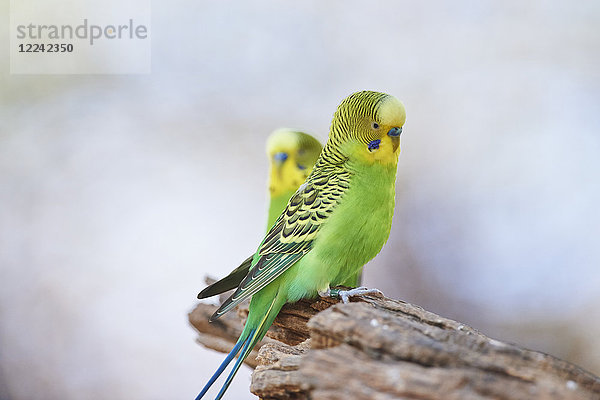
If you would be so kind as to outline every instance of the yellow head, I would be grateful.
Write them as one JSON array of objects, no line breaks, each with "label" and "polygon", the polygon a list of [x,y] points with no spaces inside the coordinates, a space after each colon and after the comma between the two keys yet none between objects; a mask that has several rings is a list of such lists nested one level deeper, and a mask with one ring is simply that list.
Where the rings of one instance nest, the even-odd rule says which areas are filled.
[{"label": "yellow head", "polygon": [[363,91],[352,94],[342,101],[334,115],[331,127],[330,134],[324,153],[329,153],[332,161],[347,159],[361,163],[371,164],[376,162],[396,165],[400,149],[400,135],[406,118],[405,109],[402,103],[393,96],[382,93],[370,91]]},{"label": "yellow head", "polygon": [[305,133],[288,129],[278,129],[271,134],[267,141],[267,154],[269,158],[270,166],[270,174],[269,189],[271,197],[276,197],[285,193],[294,192],[305,180],[310,173],[321,151],[322,147],[319,141],[310,135]]}]

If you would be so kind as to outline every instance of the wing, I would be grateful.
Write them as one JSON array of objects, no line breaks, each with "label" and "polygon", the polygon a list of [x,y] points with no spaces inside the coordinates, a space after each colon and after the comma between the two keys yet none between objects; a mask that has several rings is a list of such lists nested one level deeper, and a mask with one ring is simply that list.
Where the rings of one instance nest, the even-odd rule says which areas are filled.
[{"label": "wing", "polygon": [[339,203],[349,185],[350,172],[337,168],[325,173],[312,173],[307,180],[290,199],[284,211],[264,239],[256,253],[255,260],[249,272],[232,296],[224,302],[211,318],[211,321],[216,319],[269,284],[309,252],[320,228]]},{"label": "wing", "polygon": [[250,256],[238,267],[225,277],[202,290],[198,295],[198,299],[201,299],[209,297],[237,288],[241,282],[247,275],[252,265],[253,256]]}]

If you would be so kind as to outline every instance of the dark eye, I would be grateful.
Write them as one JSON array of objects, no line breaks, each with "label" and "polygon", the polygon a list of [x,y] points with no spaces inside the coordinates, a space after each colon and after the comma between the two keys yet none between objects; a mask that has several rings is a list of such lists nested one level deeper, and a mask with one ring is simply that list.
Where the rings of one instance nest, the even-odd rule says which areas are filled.
[{"label": "dark eye", "polygon": [[372,126],[374,129],[378,129],[379,127],[379,123],[378,125],[375,121],[374,123],[373,121]]},{"label": "dark eye", "polygon": [[297,164],[297,168],[301,170],[307,169],[306,168],[306,167],[300,164]]}]

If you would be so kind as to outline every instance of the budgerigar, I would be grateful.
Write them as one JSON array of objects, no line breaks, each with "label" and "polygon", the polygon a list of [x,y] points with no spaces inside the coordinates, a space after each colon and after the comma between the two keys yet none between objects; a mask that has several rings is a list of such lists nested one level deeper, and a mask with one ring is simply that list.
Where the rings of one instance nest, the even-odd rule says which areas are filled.
[{"label": "budgerigar", "polygon": [[[352,94],[342,101],[334,115],[328,140],[311,174],[290,199],[285,209],[263,240],[252,258],[250,271],[236,290],[211,317],[213,321],[246,299],[251,297],[247,321],[237,343],[197,397],[201,399],[236,355],[240,354],[216,398],[221,399],[241,365],[258,341],[262,339],[281,308],[284,304],[330,292],[330,287],[339,285],[353,275],[367,262],[377,255],[387,240],[390,232],[395,201],[395,181],[400,145],[400,136],[405,120],[405,108],[394,96],[370,91],[363,91]],[[344,299],[349,294],[356,294],[354,289],[346,293],[337,293]]]},{"label": "budgerigar", "polygon": [[[285,129],[280,129],[273,132],[267,141],[267,155],[270,161],[269,184],[270,202],[268,216],[267,229],[271,228],[286,207],[290,198],[309,175],[320,154],[322,147],[319,141],[306,133]],[[340,285],[352,287],[360,285],[362,272],[362,268],[344,281]],[[238,284],[245,276],[239,276]]]},{"label": "budgerigar", "polygon": [[271,228],[286,206],[290,198],[310,174],[322,150],[322,144],[311,135],[299,131],[287,129],[278,129],[271,134],[267,141],[266,150],[270,165],[269,178],[269,189],[270,201],[268,215],[267,230]]},{"label": "budgerigar", "polygon": [[[267,141],[266,150],[270,166],[268,187],[270,198],[267,223],[267,233],[285,208],[290,198],[309,175],[322,150],[321,143],[309,134],[291,129],[282,128],[272,132]],[[205,289],[198,295],[199,299],[213,296],[236,288],[247,275],[251,266],[252,256],[250,256],[237,268],[228,275]],[[347,282],[346,286],[355,286],[357,283],[355,278],[354,281]]]}]

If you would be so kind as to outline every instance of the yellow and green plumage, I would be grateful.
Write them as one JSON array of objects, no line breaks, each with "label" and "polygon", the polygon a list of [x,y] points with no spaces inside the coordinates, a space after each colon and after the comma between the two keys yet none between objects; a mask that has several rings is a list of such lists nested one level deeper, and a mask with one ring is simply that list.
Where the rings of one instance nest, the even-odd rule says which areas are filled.
[{"label": "yellow and green plumage", "polygon": [[321,152],[322,146],[320,142],[312,136],[306,133],[294,130],[282,128],[275,131],[270,135],[267,141],[266,150],[270,165],[269,176],[269,189],[270,201],[268,215],[267,230],[271,228],[286,206],[290,198],[309,175]]},{"label": "yellow and green plumage", "polygon": [[211,318],[216,319],[246,299],[251,298],[247,322],[236,345],[197,397],[201,398],[235,356],[240,355],[217,397],[221,398],[242,363],[259,340],[263,337],[283,305],[304,298],[312,297],[346,281],[358,272],[363,265],[378,254],[389,236],[395,200],[395,180],[400,144],[400,133],[405,121],[405,111],[402,103],[392,96],[377,92],[363,91],[351,95],[342,102],[334,115],[328,141],[311,173],[290,200],[252,257],[250,271],[229,299],[224,302]]},{"label": "yellow and green plumage", "polygon": [[[270,165],[268,186],[270,198],[267,223],[267,233],[285,208],[290,198],[309,175],[322,150],[322,145],[318,140],[306,133],[285,128],[280,128],[271,133],[267,141],[266,150]],[[252,263],[252,256],[250,256],[238,267],[225,277],[208,287],[199,294],[198,298],[205,298],[237,288],[240,283],[247,275]],[[348,286],[354,286],[356,281],[348,283]]]}]

